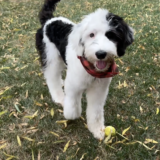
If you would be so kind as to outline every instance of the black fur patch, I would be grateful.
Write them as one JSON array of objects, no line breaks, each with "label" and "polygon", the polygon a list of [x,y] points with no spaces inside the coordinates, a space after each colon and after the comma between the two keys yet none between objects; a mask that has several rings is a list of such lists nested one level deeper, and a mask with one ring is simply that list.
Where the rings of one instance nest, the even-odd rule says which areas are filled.
[{"label": "black fur patch", "polygon": [[44,50],[45,46],[45,45],[42,40],[43,40],[43,32],[41,27],[38,31],[37,29],[36,38],[36,47],[38,51],[40,58],[41,65],[44,67],[46,66],[46,54]]},{"label": "black fur patch", "polygon": [[106,37],[113,41],[117,43],[117,52],[118,56],[123,56],[125,54],[125,50],[127,47],[128,46],[133,42],[133,33],[129,27],[124,21],[123,18],[120,17],[111,13],[110,12],[108,16],[107,14],[106,20],[107,19],[108,22],[109,20],[109,25],[111,26],[111,30],[106,33]]},{"label": "black fur patch", "polygon": [[54,17],[53,14],[54,10],[55,12],[56,4],[61,0],[45,0],[44,3],[44,4],[39,14],[39,18],[41,25],[43,25],[47,22],[46,21]]},{"label": "black fur patch", "polygon": [[46,35],[48,36],[49,40],[55,44],[59,51],[62,57],[62,58],[66,64],[66,60],[65,56],[66,52],[66,47],[68,44],[68,36],[72,30],[73,25],[62,22],[64,21],[58,20],[56,21],[55,21],[48,25],[46,29]]}]

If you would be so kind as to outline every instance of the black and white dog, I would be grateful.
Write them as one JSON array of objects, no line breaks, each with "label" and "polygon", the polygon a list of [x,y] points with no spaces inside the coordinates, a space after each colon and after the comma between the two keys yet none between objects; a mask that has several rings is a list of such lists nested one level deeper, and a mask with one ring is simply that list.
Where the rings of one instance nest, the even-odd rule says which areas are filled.
[{"label": "black and white dog", "polygon": [[[54,17],[52,12],[55,11],[56,5],[60,0],[45,0],[45,1],[39,16],[42,27],[37,31],[36,38],[36,46],[39,53],[43,71],[53,102],[62,104],[64,111],[64,117],[67,119],[76,119],[80,117],[82,112],[81,105],[82,92],[86,91],[87,105],[87,122],[88,128],[93,134],[95,138],[102,139],[104,138],[104,108],[103,110],[108,93],[110,84],[112,79],[111,77],[105,78],[96,78],[88,73],[85,69],[78,57],[84,57],[88,63],[92,64],[97,72],[106,72],[108,68],[108,60],[111,56],[115,56],[119,57],[125,55],[125,50],[133,41],[133,29],[127,25],[121,17],[108,12],[108,10],[102,9],[98,9],[94,12],[84,17],[84,18],[80,23],[76,24],[64,17]],[[62,87],[61,73],[67,66],[66,77],[64,84],[64,93]]]}]

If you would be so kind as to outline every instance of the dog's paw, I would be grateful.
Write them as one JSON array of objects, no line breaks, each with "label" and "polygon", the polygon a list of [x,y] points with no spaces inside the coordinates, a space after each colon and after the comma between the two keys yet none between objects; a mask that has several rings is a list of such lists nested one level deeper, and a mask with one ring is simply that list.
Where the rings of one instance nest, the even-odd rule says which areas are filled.
[{"label": "dog's paw", "polygon": [[105,134],[104,129],[102,129],[92,132],[94,137],[100,140],[103,140],[105,136]]},{"label": "dog's paw", "polygon": [[80,118],[81,114],[78,112],[76,107],[72,108],[71,107],[69,108],[65,106],[64,109],[64,117],[69,120],[72,120]]},{"label": "dog's paw", "polygon": [[93,123],[92,127],[90,126],[88,126],[89,131],[93,134],[94,137],[100,140],[103,140],[105,136],[105,130],[104,132],[105,127],[104,126],[100,127],[101,126],[95,127]]},{"label": "dog's paw", "polygon": [[80,118],[81,115],[80,115],[73,111],[65,111],[64,109],[64,117],[69,120],[74,120]]}]

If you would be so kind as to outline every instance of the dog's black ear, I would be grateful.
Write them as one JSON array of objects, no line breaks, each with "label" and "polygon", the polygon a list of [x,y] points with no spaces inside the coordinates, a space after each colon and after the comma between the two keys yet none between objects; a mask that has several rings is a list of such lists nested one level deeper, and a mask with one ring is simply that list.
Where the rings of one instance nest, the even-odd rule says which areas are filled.
[{"label": "dog's black ear", "polygon": [[133,43],[134,39],[134,31],[131,27],[127,26],[126,37],[126,45],[128,46]]},{"label": "dog's black ear", "polygon": [[121,28],[121,30],[123,27],[123,30],[122,30],[124,35],[124,36],[122,40],[118,42],[117,47],[117,53],[119,57],[124,55],[125,53],[126,48],[133,43],[134,39],[133,35],[134,33],[133,34],[133,29],[130,27],[126,25]]},{"label": "dog's black ear", "polygon": [[109,23],[109,24],[111,28],[111,32],[113,32],[117,37],[117,42],[116,40],[117,46],[117,52],[118,56],[123,56],[125,53],[126,48],[134,41],[134,36],[133,38],[134,32],[133,34],[133,29],[127,25],[123,19],[123,18],[120,17],[111,13],[109,13],[106,18]]}]

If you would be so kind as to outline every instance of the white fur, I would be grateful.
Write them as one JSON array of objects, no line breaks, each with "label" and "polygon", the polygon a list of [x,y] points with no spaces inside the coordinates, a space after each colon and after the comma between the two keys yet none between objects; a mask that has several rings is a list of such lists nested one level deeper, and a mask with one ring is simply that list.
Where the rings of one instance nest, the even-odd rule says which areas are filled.
[{"label": "white fur", "polygon": [[[44,75],[52,98],[56,103],[60,103],[64,108],[64,117],[67,119],[75,119],[80,117],[82,112],[81,105],[81,100],[82,94],[86,89],[87,105],[87,122],[88,128],[93,134],[95,138],[102,139],[104,138],[104,112],[103,108],[108,94],[109,88],[110,83],[112,78],[107,78],[101,79],[93,77],[86,72],[77,56],[82,56],[83,51],[83,47],[79,45],[80,37],[85,45],[85,55],[88,60],[94,64],[98,60],[95,54],[96,51],[101,50],[107,51],[108,55],[113,55],[117,56],[116,44],[108,39],[105,35],[106,30],[110,29],[105,18],[108,12],[107,10],[99,9],[95,12],[90,14],[83,19],[81,23],[75,24],[69,20],[63,17],[55,18],[48,20],[45,26],[43,31],[44,37],[43,41],[46,45],[47,60],[47,66],[44,70]],[[64,86],[64,94],[63,92],[61,82],[61,73],[65,68],[65,64],[61,58],[58,50],[52,42],[50,42],[45,33],[46,26],[52,22],[57,20],[61,20],[66,23],[73,24],[74,26],[72,31],[68,38],[68,44],[66,52],[67,72],[65,81]],[[95,37],[93,38],[89,37],[90,33],[94,33]]]}]

